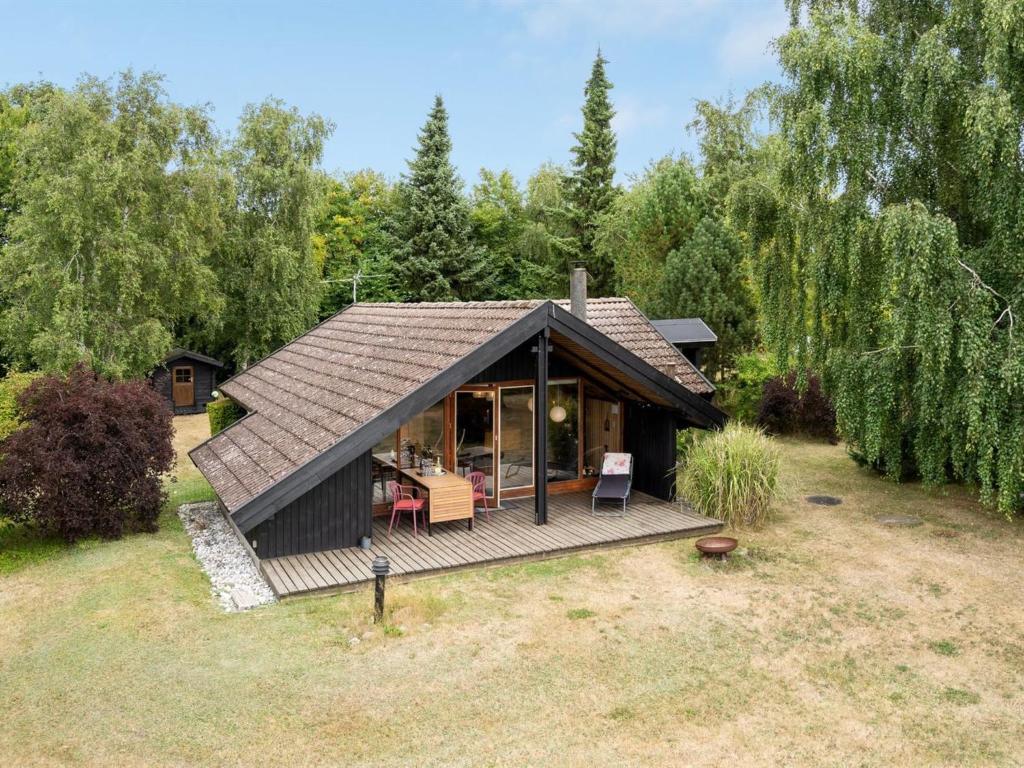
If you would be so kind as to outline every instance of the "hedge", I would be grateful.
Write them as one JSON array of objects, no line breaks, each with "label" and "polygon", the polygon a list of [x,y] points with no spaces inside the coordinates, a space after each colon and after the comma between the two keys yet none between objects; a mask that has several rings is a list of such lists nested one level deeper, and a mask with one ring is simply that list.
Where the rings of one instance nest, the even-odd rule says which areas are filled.
[{"label": "hedge", "polygon": [[12,372],[0,380],[0,441],[24,425],[17,403],[17,396],[42,374],[35,372],[22,373]]},{"label": "hedge", "polygon": [[206,408],[210,426],[211,435],[215,435],[241,418],[244,414],[244,410],[233,401],[227,398],[222,398],[207,404]]}]

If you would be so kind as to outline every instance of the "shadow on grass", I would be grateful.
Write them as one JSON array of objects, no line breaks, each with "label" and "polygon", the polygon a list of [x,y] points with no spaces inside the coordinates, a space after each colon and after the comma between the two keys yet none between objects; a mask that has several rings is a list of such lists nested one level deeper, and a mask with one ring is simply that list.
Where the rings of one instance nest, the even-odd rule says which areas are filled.
[{"label": "shadow on grass", "polygon": [[58,537],[47,535],[28,525],[18,524],[0,520],[0,574],[5,575],[16,572],[28,566],[47,560],[70,547]]},{"label": "shadow on grass", "polygon": [[[60,538],[42,531],[32,525],[15,523],[0,519],[0,575],[12,574],[32,565],[44,562],[78,548],[97,545],[101,540],[93,538],[84,539],[73,545],[68,544]],[[169,479],[165,482],[168,498],[161,521],[166,521],[168,512],[176,521],[175,511],[183,503],[215,500],[216,495],[203,477],[193,477],[180,481]]]}]

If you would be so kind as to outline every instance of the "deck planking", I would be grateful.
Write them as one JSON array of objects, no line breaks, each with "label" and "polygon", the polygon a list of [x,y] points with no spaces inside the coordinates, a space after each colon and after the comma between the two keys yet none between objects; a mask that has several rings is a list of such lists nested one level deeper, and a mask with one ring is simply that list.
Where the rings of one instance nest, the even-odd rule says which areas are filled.
[{"label": "deck planking", "polygon": [[471,532],[462,521],[434,525],[433,536],[414,536],[407,518],[387,536],[387,517],[374,520],[373,546],[365,551],[354,547],[260,560],[261,568],[272,589],[281,597],[304,594],[349,591],[373,580],[369,565],[378,554],[390,558],[392,576],[409,578],[434,575],[457,569],[547,558],[590,549],[700,536],[721,530],[721,522],[697,514],[678,502],[665,502],[635,491],[623,517],[592,516],[588,492],[551,496],[548,501],[548,524],[541,526],[534,525],[533,498],[506,500],[501,510],[491,510],[490,522],[480,509]]}]

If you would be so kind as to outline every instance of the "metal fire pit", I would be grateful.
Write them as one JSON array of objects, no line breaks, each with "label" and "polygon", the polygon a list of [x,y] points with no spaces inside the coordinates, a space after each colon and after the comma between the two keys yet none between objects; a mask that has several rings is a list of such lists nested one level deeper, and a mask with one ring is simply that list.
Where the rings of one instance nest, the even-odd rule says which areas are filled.
[{"label": "metal fire pit", "polygon": [[713,536],[699,539],[694,543],[697,550],[701,552],[703,557],[708,558],[715,558],[719,560],[725,560],[729,552],[733,551],[738,546],[738,541],[734,538],[722,536]]}]

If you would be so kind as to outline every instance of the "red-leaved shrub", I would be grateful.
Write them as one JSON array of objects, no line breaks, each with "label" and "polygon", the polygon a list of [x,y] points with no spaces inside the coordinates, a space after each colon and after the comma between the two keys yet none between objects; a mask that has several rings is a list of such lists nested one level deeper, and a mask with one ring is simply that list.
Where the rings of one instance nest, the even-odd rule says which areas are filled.
[{"label": "red-leaved shrub", "polygon": [[155,530],[157,518],[165,498],[160,476],[169,470],[173,460],[171,411],[164,399],[144,382],[112,383],[80,364],[65,377],[47,376],[36,381],[19,396],[19,408],[27,424],[0,443],[0,510],[17,521],[33,522],[71,542],[87,535],[117,538],[126,530]]},{"label": "red-leaved shrub", "polygon": [[772,434],[800,433],[818,437],[834,438],[836,433],[835,411],[830,401],[822,390],[819,377],[808,372],[805,388],[802,392],[798,389],[796,372],[791,372],[786,375],[770,378],[765,382],[758,412],[757,423]]}]

